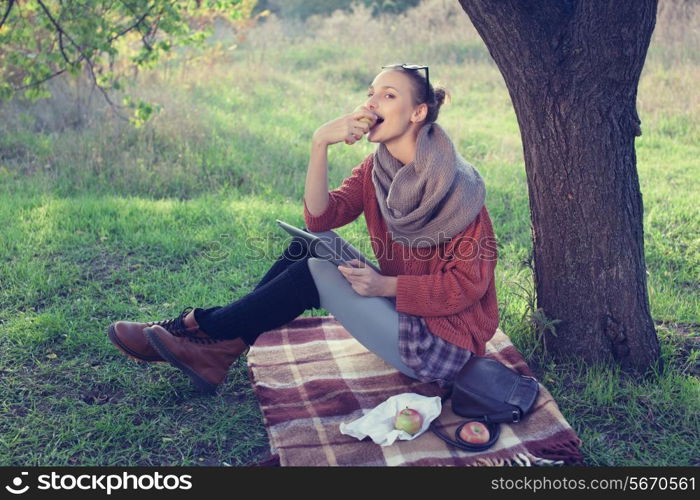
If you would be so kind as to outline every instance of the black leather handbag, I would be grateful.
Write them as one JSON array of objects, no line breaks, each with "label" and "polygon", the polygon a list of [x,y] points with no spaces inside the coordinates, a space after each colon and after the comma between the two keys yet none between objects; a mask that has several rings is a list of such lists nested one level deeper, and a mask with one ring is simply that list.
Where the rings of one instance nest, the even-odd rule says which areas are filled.
[{"label": "black leather handbag", "polygon": [[[437,419],[431,423],[430,428],[436,435],[451,445],[470,451],[481,451],[489,448],[497,441],[500,434],[500,423],[517,423],[530,412],[539,392],[539,383],[535,378],[521,375],[498,361],[489,358],[472,355],[455,377],[451,393],[443,397],[443,401],[452,398],[452,409],[455,414],[469,418],[455,430],[455,440],[451,439],[437,428],[436,423]],[[463,427],[474,421],[481,421],[489,431],[489,440],[484,443],[472,443],[462,439],[459,434]]]}]

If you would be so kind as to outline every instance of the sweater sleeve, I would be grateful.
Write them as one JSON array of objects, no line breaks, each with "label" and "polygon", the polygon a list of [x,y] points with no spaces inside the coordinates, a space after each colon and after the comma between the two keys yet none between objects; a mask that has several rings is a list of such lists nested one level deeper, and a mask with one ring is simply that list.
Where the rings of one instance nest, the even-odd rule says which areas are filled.
[{"label": "sweater sleeve", "polygon": [[310,214],[304,198],[304,217],[307,228],[313,232],[323,232],[346,225],[356,219],[363,211],[363,191],[366,174],[371,162],[371,155],[359,165],[352,169],[351,175],[342,182],[341,186],[336,189],[329,191],[329,202],[325,212],[316,216]]},{"label": "sweater sleeve", "polygon": [[[420,275],[398,275],[397,281],[396,310],[403,313],[426,317],[456,314],[470,307],[483,298],[493,280],[497,260],[495,239],[487,220],[483,225],[479,222],[480,216],[475,222],[475,231],[467,231],[459,237],[453,248],[450,258],[444,266],[436,273]],[[474,237],[475,233],[479,234],[479,238]]]}]

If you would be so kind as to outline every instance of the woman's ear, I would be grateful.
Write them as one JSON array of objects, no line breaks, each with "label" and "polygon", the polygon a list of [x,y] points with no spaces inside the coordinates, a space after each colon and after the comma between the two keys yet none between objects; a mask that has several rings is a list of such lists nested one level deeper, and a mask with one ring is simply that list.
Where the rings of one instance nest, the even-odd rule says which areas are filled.
[{"label": "woman's ear", "polygon": [[411,120],[413,123],[417,123],[421,122],[425,120],[427,116],[428,107],[426,103],[421,103],[414,111]]}]

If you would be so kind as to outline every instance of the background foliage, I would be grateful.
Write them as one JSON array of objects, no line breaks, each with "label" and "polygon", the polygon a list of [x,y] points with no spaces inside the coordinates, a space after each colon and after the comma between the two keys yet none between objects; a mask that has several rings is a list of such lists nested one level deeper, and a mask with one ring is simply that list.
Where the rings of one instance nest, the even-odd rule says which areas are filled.
[{"label": "background foliage", "polygon": [[[190,0],[184,1],[158,0],[133,0],[114,2],[86,0],[5,0],[0,19],[0,99],[6,99],[21,91],[25,98],[33,99],[51,96],[45,82],[65,73],[75,77],[84,71],[95,89],[100,90],[116,112],[117,104],[112,102],[108,91],[121,89],[127,71],[153,67],[163,55],[168,53],[174,45],[185,46],[202,42],[206,37],[211,20],[216,16],[239,22],[250,19],[255,0]],[[132,119],[139,125],[153,113],[153,107],[144,102],[125,99],[124,104],[133,111]]]}]

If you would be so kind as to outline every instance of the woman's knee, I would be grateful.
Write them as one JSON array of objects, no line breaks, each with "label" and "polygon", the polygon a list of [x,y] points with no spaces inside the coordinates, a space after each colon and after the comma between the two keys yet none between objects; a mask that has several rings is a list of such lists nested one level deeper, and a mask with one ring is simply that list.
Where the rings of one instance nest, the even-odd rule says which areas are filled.
[{"label": "woman's knee", "polygon": [[311,256],[308,243],[302,238],[298,237],[294,237],[290,242],[284,252],[284,256],[289,260],[296,261],[303,260]]},{"label": "woman's knee", "polygon": [[[313,245],[309,244],[307,240],[298,236],[294,236],[288,245],[284,252],[284,255],[287,259],[296,261],[306,259],[315,255],[316,253]],[[303,229],[308,232],[315,235],[324,237],[327,240],[335,241],[339,236],[333,231],[329,231],[321,233],[313,233],[305,227]]]}]

